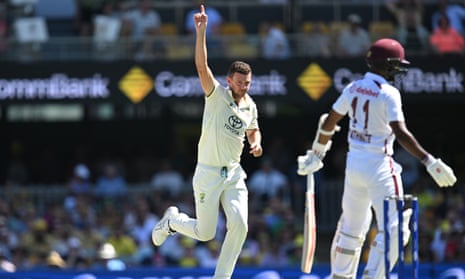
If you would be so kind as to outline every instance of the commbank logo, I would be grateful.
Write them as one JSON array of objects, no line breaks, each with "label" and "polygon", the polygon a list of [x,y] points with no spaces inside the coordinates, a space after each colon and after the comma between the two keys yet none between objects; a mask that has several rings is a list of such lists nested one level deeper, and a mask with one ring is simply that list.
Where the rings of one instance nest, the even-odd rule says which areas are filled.
[{"label": "commbank logo", "polygon": [[297,79],[298,84],[311,99],[316,100],[320,99],[331,85],[332,81],[330,77],[319,65],[315,63],[311,63],[305,70]]},{"label": "commbank logo", "polygon": [[154,87],[154,83],[152,78],[150,75],[146,74],[144,70],[139,67],[135,66],[130,69],[126,75],[120,80],[119,85],[119,89],[134,103],[138,103],[142,101],[150,92]]}]

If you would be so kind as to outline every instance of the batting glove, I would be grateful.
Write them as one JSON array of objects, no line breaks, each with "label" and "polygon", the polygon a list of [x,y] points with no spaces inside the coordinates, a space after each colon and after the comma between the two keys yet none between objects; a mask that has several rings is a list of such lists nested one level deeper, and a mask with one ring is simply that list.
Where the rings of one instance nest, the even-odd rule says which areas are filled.
[{"label": "batting glove", "polygon": [[457,179],[452,169],[447,165],[440,159],[435,158],[430,155],[429,154],[424,163],[428,172],[440,187],[449,187],[454,185]]},{"label": "batting glove", "polygon": [[298,168],[297,172],[298,174],[303,176],[308,175],[317,171],[321,169],[324,165],[322,161],[312,150],[308,150],[306,154],[307,155],[298,156],[297,160],[298,164]]}]

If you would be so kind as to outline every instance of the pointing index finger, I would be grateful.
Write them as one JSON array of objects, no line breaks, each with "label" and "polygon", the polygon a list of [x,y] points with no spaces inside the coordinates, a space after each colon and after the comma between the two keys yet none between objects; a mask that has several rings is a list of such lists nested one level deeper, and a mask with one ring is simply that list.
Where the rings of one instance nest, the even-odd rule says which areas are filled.
[{"label": "pointing index finger", "polygon": [[200,6],[200,11],[203,15],[205,13],[205,9],[203,4],[201,5]]}]

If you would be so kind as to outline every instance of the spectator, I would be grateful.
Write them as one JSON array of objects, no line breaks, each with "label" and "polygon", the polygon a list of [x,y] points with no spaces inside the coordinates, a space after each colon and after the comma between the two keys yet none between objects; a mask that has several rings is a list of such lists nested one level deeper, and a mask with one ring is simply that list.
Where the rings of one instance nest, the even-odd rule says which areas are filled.
[{"label": "spectator", "polygon": [[196,257],[199,263],[199,266],[203,268],[215,268],[217,264],[218,261],[220,244],[217,240],[213,239],[204,244],[197,248],[196,253]]},{"label": "spectator", "polygon": [[105,238],[101,232],[100,232],[95,224],[86,223],[84,227],[76,231],[79,233],[80,238],[86,240],[82,242],[81,248],[82,252],[86,259],[93,260],[97,257],[97,251],[96,247],[100,247],[100,244],[104,242]]},{"label": "spectator", "polygon": [[82,241],[77,237],[73,236],[68,239],[67,244],[68,247],[66,255],[64,255],[64,259],[66,263],[66,266],[73,269],[83,269],[88,267],[87,262],[87,260],[84,254],[85,249],[82,249]]},{"label": "spectator", "polygon": [[62,269],[66,268],[66,264],[62,257],[61,256],[57,251],[52,250],[48,255],[46,260],[47,266],[51,268],[52,269]]},{"label": "spectator", "polygon": [[93,22],[94,27],[93,30],[93,39],[97,50],[102,52],[98,54],[100,59],[102,54],[106,54],[106,56],[110,55],[109,58],[113,57],[116,51],[116,45],[114,44],[119,38],[122,32],[122,15],[121,11],[116,3],[112,0],[106,0],[101,13],[95,16]]},{"label": "spectator", "polygon": [[33,266],[46,266],[45,260],[48,254],[51,249],[54,242],[54,237],[48,233],[48,225],[46,221],[42,218],[38,218],[30,224],[30,229],[27,233],[23,234],[21,240],[20,239],[21,246],[27,249],[28,259],[29,264]]},{"label": "spectator", "polygon": [[348,21],[349,25],[347,29],[344,29],[339,33],[337,42],[338,46],[338,54],[342,56],[347,56],[351,57],[364,56],[371,44],[370,37],[368,33],[361,25],[361,19],[359,15],[355,14],[350,14],[348,17]]},{"label": "spectator", "polygon": [[438,5],[438,10],[433,13],[432,18],[432,31],[436,30],[439,25],[439,19],[442,15],[446,15],[449,19],[451,28],[452,27],[463,36],[465,36],[465,30],[464,26],[465,18],[465,7],[457,3],[451,3],[447,0],[438,0],[439,4]]},{"label": "spectator", "polygon": [[429,33],[423,23],[424,7],[422,0],[385,0],[385,5],[395,18],[397,23],[397,32],[396,36],[398,41],[405,46],[406,51],[413,50],[417,50],[422,51],[426,49],[428,45]]},{"label": "spectator", "polygon": [[118,254],[115,249],[113,245],[110,243],[105,243],[99,248],[98,253],[98,255],[100,260],[100,264],[96,266],[98,267],[112,271],[119,271],[124,270],[126,269],[126,265],[123,261],[118,258]]},{"label": "spectator", "polygon": [[151,184],[156,193],[163,197],[172,199],[179,197],[181,193],[184,189],[185,183],[184,179],[181,173],[173,167],[171,160],[165,159],[162,163],[159,171],[154,175],[152,179]]},{"label": "spectator", "polygon": [[103,172],[96,182],[95,195],[98,197],[103,198],[118,199],[124,197],[127,192],[127,188],[126,181],[115,163],[109,162],[104,167]]},{"label": "spectator", "polygon": [[288,181],[287,177],[280,171],[275,168],[272,161],[268,158],[262,158],[260,168],[254,172],[251,176],[248,184],[250,193],[250,199],[254,208],[263,208],[271,199],[276,197],[282,200],[289,197],[285,196],[286,192],[287,194]]},{"label": "spectator", "polygon": [[281,267],[285,267],[289,264],[287,255],[281,253],[280,249],[280,243],[273,241],[272,240],[269,244],[261,248],[265,248],[262,256],[258,264],[260,267],[277,268]]},{"label": "spectator", "polygon": [[183,255],[180,259],[178,263],[180,267],[185,268],[189,268],[198,267],[199,265],[199,260],[196,256],[195,252],[196,244],[196,240],[183,236],[181,240],[181,243],[184,249]]},{"label": "spectator", "polygon": [[119,226],[121,222],[122,214],[121,210],[123,206],[121,202],[118,203],[111,199],[107,199],[103,200],[97,201],[94,206],[96,206],[98,211],[96,223],[95,228],[98,234],[102,235],[106,240],[110,235],[113,228]]},{"label": "spectator", "polygon": [[137,59],[154,59],[159,49],[154,50],[154,36],[159,34],[162,22],[159,13],[152,8],[150,0],[138,0],[137,8],[131,10],[123,15],[123,24],[127,27],[127,31],[132,38],[134,45],[134,49]]},{"label": "spectator", "polygon": [[104,4],[105,0],[76,0],[77,13],[76,18],[76,22],[79,35],[86,37],[90,36],[93,32],[93,24],[94,16],[101,12]]},{"label": "spectator", "polygon": [[324,27],[325,29],[324,23],[320,22],[304,25],[307,26],[301,29],[302,33],[300,37],[300,54],[305,56],[316,57],[322,56],[323,57],[327,57],[331,56],[330,45],[330,38],[325,32]]},{"label": "spectator", "polygon": [[267,22],[263,22],[260,27],[260,32],[263,36],[262,41],[262,56],[267,59],[288,59],[291,55],[291,51],[290,44],[286,35],[282,28],[277,25],[271,24]]},{"label": "spectator", "polygon": [[7,218],[0,215],[0,272],[4,271],[5,272],[14,272],[16,269],[16,265],[11,261],[12,255],[10,248],[16,247],[18,243],[17,235],[11,233],[7,225]]},{"label": "spectator", "polygon": [[73,170],[73,174],[69,182],[68,183],[69,190],[71,194],[78,195],[84,195],[89,194],[91,190],[90,177],[90,172],[88,168],[85,164],[77,164]]},{"label": "spectator", "polygon": [[446,14],[442,14],[438,19],[438,26],[433,32],[430,36],[430,42],[432,49],[434,53],[443,54],[464,54],[465,46],[465,41],[463,36],[452,27],[450,25],[450,21]]},{"label": "spectator", "polygon": [[168,238],[165,242],[163,246],[157,247],[160,256],[162,256],[166,265],[170,266],[174,266],[179,264],[184,255],[184,249],[185,249],[182,242],[185,241],[183,236],[181,236],[178,234],[172,237]]},{"label": "spectator", "polygon": [[420,234],[419,239],[419,243],[418,247],[423,247],[417,252],[419,252],[418,257],[421,262],[430,262],[428,263],[434,262],[434,256],[433,252],[431,248],[432,238],[432,234],[433,233],[428,232]]},{"label": "spectator", "polygon": [[[243,248],[239,257],[239,265],[244,266],[255,266],[258,264],[260,253],[260,247],[259,242],[257,238],[258,233],[256,228],[250,228],[248,236],[243,246]],[[261,216],[258,216],[258,214],[250,214],[249,220],[251,220],[250,224],[256,225],[257,221],[253,220],[255,216],[261,219]]]},{"label": "spectator", "polygon": [[107,17],[116,19],[121,20],[123,13],[122,1],[114,0],[105,0],[104,4],[100,13],[98,14],[102,15],[107,16]]},{"label": "spectator", "polygon": [[69,240],[74,236],[72,233],[74,228],[72,226],[63,224],[55,225],[54,224],[54,228],[51,233],[53,236],[53,242],[51,245],[51,250],[57,252],[60,256],[65,257],[69,254],[69,250],[70,248],[69,244],[70,242]]},{"label": "spectator", "polygon": [[95,213],[90,203],[90,199],[92,196],[92,186],[90,180],[90,172],[85,164],[77,164],[74,169],[72,176],[69,181],[67,186],[69,191],[64,201],[64,206],[63,208],[69,215],[73,224],[78,227],[82,227],[84,223],[89,222],[93,225],[95,222]]},{"label": "spectator", "polygon": [[127,231],[121,223],[120,223],[115,226],[111,229],[110,235],[108,239],[108,243],[112,244],[117,254],[123,262],[128,263],[132,263],[137,251],[138,247],[136,242],[134,239]]},{"label": "spectator", "polygon": [[77,228],[81,229],[88,225],[93,226],[97,223],[97,214],[98,214],[93,206],[92,200],[87,198],[83,196],[79,196],[76,200],[75,207],[68,209],[69,222],[70,222]]},{"label": "spectator", "polygon": [[0,215],[0,255],[7,260],[11,260],[12,255],[11,253],[11,249],[17,247],[19,244],[19,240],[17,235],[9,229],[7,222],[8,219],[4,216]]},{"label": "spectator", "polygon": [[434,236],[429,248],[432,252],[434,261],[437,262],[443,262],[445,258],[445,252],[450,229],[447,224],[441,224],[434,232]]},{"label": "spectator", "polygon": [[152,244],[151,239],[151,235],[152,229],[159,220],[157,216],[150,211],[150,207],[148,202],[145,196],[137,196],[134,203],[135,207],[135,211],[131,214],[127,214],[125,217],[125,226],[128,230],[131,237],[135,240],[138,247],[138,250],[135,255],[136,259],[135,260],[137,264],[146,263],[150,263],[154,253]]}]

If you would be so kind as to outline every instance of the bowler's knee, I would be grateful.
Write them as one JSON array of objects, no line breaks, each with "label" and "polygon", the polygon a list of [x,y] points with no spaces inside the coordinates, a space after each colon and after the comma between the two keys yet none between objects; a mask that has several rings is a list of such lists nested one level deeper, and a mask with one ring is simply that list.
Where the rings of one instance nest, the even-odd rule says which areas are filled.
[{"label": "bowler's knee", "polygon": [[198,240],[205,242],[214,239],[216,232],[216,227],[207,227],[209,228],[204,228],[198,231],[197,236],[198,234]]},{"label": "bowler's knee", "polygon": [[230,231],[234,231],[235,235],[239,236],[240,235],[246,236],[248,231],[248,228],[247,221],[238,216],[234,218],[233,218],[227,222],[227,229]]}]

